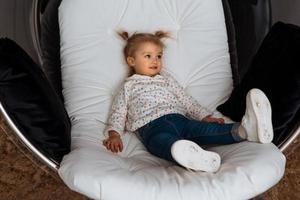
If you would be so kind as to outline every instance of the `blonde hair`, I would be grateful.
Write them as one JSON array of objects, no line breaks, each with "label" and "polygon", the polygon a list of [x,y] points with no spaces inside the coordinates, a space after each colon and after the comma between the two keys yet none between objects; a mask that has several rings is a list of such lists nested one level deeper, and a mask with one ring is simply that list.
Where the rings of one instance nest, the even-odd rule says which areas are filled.
[{"label": "blonde hair", "polygon": [[[150,42],[154,44],[160,46],[158,47],[164,48],[165,46],[161,39],[164,38],[170,37],[169,33],[168,32],[160,31],[156,31],[154,34],[150,33],[135,33],[130,36],[129,36],[128,32],[124,31],[118,31],[117,34],[127,42],[123,50],[124,57],[126,62],[127,63],[126,59],[129,57],[134,57],[134,54],[140,45],[147,42]],[[130,68],[129,76],[133,75],[135,73],[134,72],[133,68]]]}]

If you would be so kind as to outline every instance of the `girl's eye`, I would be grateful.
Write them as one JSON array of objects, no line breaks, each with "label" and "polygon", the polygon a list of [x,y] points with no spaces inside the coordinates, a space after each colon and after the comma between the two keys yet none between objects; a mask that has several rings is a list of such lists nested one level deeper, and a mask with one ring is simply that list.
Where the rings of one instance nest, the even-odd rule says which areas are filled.
[{"label": "girl's eye", "polygon": [[160,59],[162,58],[162,55],[158,55],[157,58]]},{"label": "girl's eye", "polygon": [[150,58],[152,56],[148,55],[145,55],[146,58]]}]

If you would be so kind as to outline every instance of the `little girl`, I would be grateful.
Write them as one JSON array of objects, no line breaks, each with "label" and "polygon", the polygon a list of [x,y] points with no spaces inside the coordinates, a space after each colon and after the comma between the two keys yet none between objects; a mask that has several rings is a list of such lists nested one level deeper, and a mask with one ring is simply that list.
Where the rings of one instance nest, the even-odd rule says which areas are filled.
[{"label": "little girl", "polygon": [[251,89],[247,96],[247,106],[245,115],[242,120],[242,123],[235,123],[225,124],[223,118],[216,118],[212,117],[212,112],[198,104],[198,102],[190,96],[186,94],[182,86],[167,73],[162,70],[162,61],[164,45],[160,39],[168,36],[167,32],[158,31],[153,34],[145,33],[136,33],[129,37],[127,32],[118,33],[127,43],[124,49],[124,53],[125,59],[131,71],[130,77],[127,78],[123,86],[114,100],[108,122],[107,130],[109,137],[103,141],[103,145],[109,150],[115,153],[122,151],[123,147],[121,136],[125,130],[135,132],[150,153],[164,159],[175,162],[189,169],[210,172],[215,172],[219,169],[221,161],[220,156],[214,152],[204,150],[198,145],[217,144],[230,144],[246,140],[254,142],[269,143],[273,140],[273,132],[271,120],[271,109],[270,104],[263,92],[257,89]]}]

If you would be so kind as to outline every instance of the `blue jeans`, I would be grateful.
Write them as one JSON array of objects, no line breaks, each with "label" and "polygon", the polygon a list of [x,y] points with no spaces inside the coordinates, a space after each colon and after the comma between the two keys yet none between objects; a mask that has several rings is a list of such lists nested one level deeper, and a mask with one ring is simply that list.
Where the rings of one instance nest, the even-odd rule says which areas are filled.
[{"label": "blue jeans", "polygon": [[239,123],[221,124],[213,122],[207,122],[190,119],[182,115],[178,114],[168,114],[150,122],[137,130],[139,135],[142,142],[150,153],[164,159],[175,162],[171,155],[171,148],[172,144],[178,140],[184,139],[193,141],[199,145],[216,144],[230,144],[239,142],[245,140],[238,136],[237,130],[239,126]]}]

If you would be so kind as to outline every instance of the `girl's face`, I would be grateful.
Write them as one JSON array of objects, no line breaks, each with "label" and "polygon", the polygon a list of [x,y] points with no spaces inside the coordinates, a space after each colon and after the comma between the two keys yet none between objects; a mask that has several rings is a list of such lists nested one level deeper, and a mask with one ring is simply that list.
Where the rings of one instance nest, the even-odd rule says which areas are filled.
[{"label": "girl's face", "polygon": [[135,52],[133,57],[127,57],[127,63],[132,67],[133,67],[136,74],[151,76],[154,76],[161,72],[162,64],[162,60],[163,52],[162,47],[150,42],[146,42],[142,44],[141,44],[137,50]]}]

